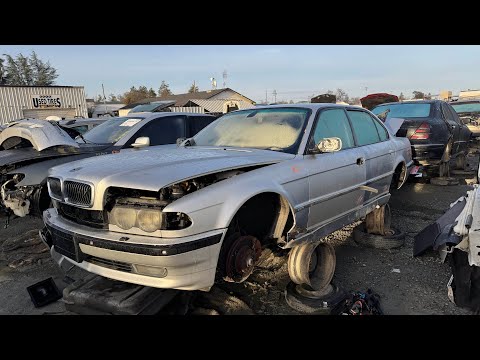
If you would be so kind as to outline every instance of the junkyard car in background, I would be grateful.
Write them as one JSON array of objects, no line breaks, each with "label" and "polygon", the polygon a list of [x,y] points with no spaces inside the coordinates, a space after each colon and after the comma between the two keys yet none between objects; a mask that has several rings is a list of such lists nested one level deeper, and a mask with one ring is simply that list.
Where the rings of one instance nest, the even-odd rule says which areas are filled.
[{"label": "junkyard car in background", "polygon": [[93,158],[54,167],[49,171],[48,186],[55,207],[44,211],[45,228],[40,235],[51,248],[52,257],[60,264],[69,262],[88,271],[114,279],[153,287],[192,290],[198,289],[207,290],[213,285],[216,274],[228,281],[241,282],[250,275],[263,249],[269,245],[288,249],[312,242],[362,217],[389,201],[389,187],[399,188],[405,181],[408,167],[412,164],[410,142],[404,138],[396,138],[371,112],[358,107],[329,104],[268,105],[228,113],[179,146],[150,148]]},{"label": "junkyard car in background", "polygon": [[447,175],[446,165],[451,158],[457,158],[457,166],[462,167],[465,163],[465,158],[472,132],[462,122],[453,108],[446,102],[439,100],[423,100],[421,101],[411,101],[387,103],[376,106],[372,111],[376,115],[383,120],[391,118],[401,118],[405,120],[395,136],[406,137],[411,141],[413,158],[416,164],[437,169],[440,176]]},{"label": "junkyard car in background", "polygon": [[[24,216],[28,214],[40,215],[51,204],[46,185],[46,180],[49,168],[56,165],[98,155],[111,154],[127,148],[169,144],[174,144],[178,138],[190,137],[216,119],[212,116],[201,114],[168,112],[148,114],[121,118],[111,118],[82,135],[73,129],[61,128],[56,123],[43,120],[23,120],[16,123],[11,123],[0,135],[0,181],[1,209],[8,214],[13,213],[18,216]],[[72,132],[78,136],[75,141],[65,132]]]},{"label": "junkyard car in background", "polygon": [[480,137],[480,100],[472,100],[470,101],[461,101],[451,102],[450,104],[459,116],[461,121],[467,126],[472,133],[473,137]]},{"label": "junkyard car in background", "polygon": [[59,125],[60,125],[65,128],[73,129],[77,131],[81,134],[83,134],[88,131],[92,129],[96,126],[101,124],[107,120],[109,119],[105,117],[104,118],[100,118],[78,119],[71,119],[63,120],[59,121]]}]

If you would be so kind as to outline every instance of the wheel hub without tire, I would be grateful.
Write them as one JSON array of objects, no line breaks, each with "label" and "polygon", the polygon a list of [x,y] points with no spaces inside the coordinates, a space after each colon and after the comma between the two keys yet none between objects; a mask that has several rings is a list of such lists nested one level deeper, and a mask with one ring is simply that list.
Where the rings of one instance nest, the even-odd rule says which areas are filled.
[{"label": "wheel hub without tire", "polygon": [[331,283],[335,269],[336,261],[335,250],[329,243],[308,243],[293,248],[290,252],[288,262],[288,270],[291,280],[296,284],[305,286],[316,291],[321,291]]},{"label": "wheel hub without tire", "polygon": [[235,282],[243,282],[252,272],[261,254],[261,244],[259,240],[252,236],[241,236],[234,240],[227,254],[226,261],[226,273],[227,277]]}]

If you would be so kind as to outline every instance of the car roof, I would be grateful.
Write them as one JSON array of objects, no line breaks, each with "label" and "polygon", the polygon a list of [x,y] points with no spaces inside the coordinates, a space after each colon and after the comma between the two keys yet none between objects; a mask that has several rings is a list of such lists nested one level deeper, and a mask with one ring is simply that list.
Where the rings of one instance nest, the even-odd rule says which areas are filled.
[{"label": "car roof", "polygon": [[[156,118],[174,116],[182,115],[191,116],[203,116],[210,117],[214,118],[215,116],[208,114],[201,113],[183,112],[155,112],[151,113],[149,112],[145,112],[143,113],[134,113],[133,112],[132,117],[142,117],[147,120],[156,119]],[[129,118],[129,113],[125,117]]]},{"label": "car roof", "polygon": [[452,106],[456,104],[460,104],[475,103],[480,103],[480,100],[459,100],[457,101],[449,102]]},{"label": "car roof", "polygon": [[440,100],[412,100],[410,101],[393,102],[378,104],[380,105],[375,106],[375,108],[377,107],[394,104],[423,104],[427,103],[428,104],[432,104],[438,102],[443,102]]},{"label": "car roof", "polygon": [[[330,103],[301,103],[297,104],[287,104],[265,105],[260,105],[247,109],[237,110],[234,112],[239,111],[248,110],[252,109],[253,110],[275,108],[307,108],[312,110],[316,110],[322,108],[331,107],[346,108],[350,108],[358,110],[359,108],[358,106]],[[366,110],[368,109],[360,108]]]}]

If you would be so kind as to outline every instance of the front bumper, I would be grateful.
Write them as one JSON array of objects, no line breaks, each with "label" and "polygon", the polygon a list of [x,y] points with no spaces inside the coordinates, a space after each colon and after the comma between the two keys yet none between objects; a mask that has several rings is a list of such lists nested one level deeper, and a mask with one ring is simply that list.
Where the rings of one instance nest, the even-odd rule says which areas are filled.
[{"label": "front bumper", "polygon": [[441,159],[445,148],[444,144],[416,144],[412,146],[412,156],[414,161],[416,165],[421,165],[425,166],[432,165],[438,165]]},{"label": "front bumper", "polygon": [[52,256],[59,265],[67,261],[87,271],[113,279],[152,287],[185,290],[208,290],[214,282],[218,257],[223,239],[227,229],[219,229],[204,233],[181,238],[157,238],[145,236],[118,233],[110,231],[95,229],[74,223],[59,216],[56,209],[52,208],[44,211],[43,218],[46,228],[40,232],[42,239],[51,249]]}]

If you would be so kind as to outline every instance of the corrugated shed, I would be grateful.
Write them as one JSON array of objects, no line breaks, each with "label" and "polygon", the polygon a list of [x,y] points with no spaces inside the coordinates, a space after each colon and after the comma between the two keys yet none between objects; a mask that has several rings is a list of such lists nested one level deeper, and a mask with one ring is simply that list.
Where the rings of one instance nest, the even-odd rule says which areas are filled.
[{"label": "corrugated shed", "polygon": [[205,113],[205,109],[203,107],[197,106],[195,107],[170,107],[171,111],[174,112],[181,112],[198,113]]},{"label": "corrugated shed", "polygon": [[239,110],[252,108],[255,106],[250,103],[244,101],[238,100],[213,100],[195,99],[191,99],[190,102],[194,103],[202,107],[207,111],[213,113],[226,113],[226,104],[232,102],[238,105]]},{"label": "corrugated shed", "polygon": [[33,110],[34,108],[32,99],[34,95],[59,95],[62,99],[60,109],[75,109],[75,115],[78,116],[88,117],[84,88],[82,87],[69,87],[55,86],[51,87],[19,86],[0,86],[0,122],[3,124],[10,121],[22,118],[24,117],[23,110]]}]

